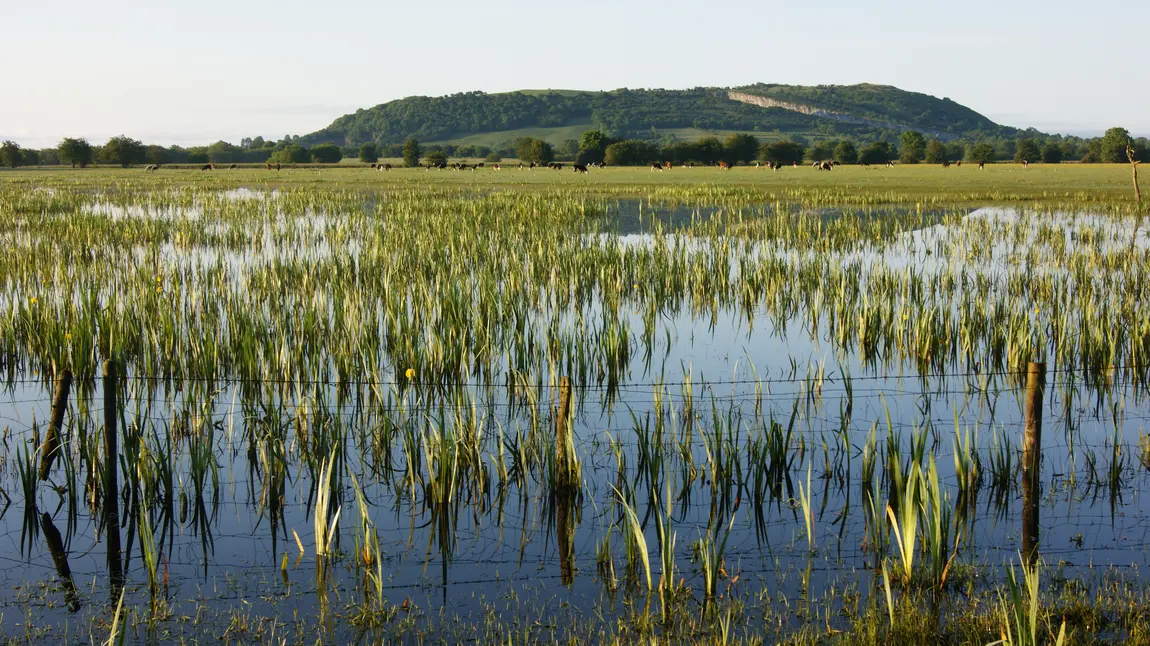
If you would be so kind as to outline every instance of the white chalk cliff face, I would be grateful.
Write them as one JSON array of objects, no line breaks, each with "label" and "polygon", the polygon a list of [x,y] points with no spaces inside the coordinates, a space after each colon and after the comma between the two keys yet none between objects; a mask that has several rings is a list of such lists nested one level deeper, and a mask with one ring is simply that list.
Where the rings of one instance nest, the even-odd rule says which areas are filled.
[{"label": "white chalk cliff face", "polygon": [[952,134],[921,129],[893,122],[877,120],[833,111],[808,105],[783,101],[763,96],[733,91],[729,91],[727,96],[730,100],[766,108],[779,108],[807,115],[834,120],[839,122],[855,124],[887,129],[906,130],[919,130],[925,134],[951,140],[956,137]]}]

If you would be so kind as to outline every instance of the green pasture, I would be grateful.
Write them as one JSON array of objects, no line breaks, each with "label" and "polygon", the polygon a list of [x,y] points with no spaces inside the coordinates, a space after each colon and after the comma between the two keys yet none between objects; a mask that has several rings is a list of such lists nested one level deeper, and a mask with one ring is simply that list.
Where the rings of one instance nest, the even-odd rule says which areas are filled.
[{"label": "green pasture", "polygon": [[[488,167],[472,171],[433,170],[396,168],[389,172],[379,172],[365,165],[314,166],[267,171],[262,166],[204,172],[195,167],[165,167],[151,174],[142,168],[22,169],[0,171],[0,184],[65,187],[97,187],[112,183],[126,183],[139,188],[171,186],[234,187],[319,186],[362,190],[431,187],[479,189],[575,189],[604,196],[632,196],[665,193],[689,187],[737,191],[765,201],[806,201],[860,204],[919,204],[1102,203],[1134,206],[1134,194],[1129,165],[1037,165],[993,164],[982,170],[971,164],[947,168],[926,165],[885,167],[840,166],[831,171],[817,171],[809,166],[788,167],[776,172],[763,168],[739,167],[726,171],[711,167],[677,168],[659,172],[646,167],[593,169],[587,174],[575,174],[569,162],[560,170],[520,170],[516,161],[504,161],[501,171]],[[1144,176],[1142,188],[1150,188]]]}]

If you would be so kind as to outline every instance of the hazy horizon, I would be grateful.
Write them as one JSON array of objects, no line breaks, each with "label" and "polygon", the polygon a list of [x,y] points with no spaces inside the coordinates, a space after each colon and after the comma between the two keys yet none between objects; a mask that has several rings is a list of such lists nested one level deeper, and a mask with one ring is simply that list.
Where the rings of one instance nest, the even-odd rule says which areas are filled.
[{"label": "hazy horizon", "polygon": [[189,146],[259,136],[274,140],[321,129],[343,114],[412,95],[439,95],[479,90],[492,93],[531,88],[596,90],[744,85],[759,82],[809,85],[871,82],[953,99],[1004,125],[1092,137],[1113,126],[1127,127],[1136,136],[1150,136],[1150,86],[1133,80],[1144,76],[1138,37],[1118,34],[1098,41],[1117,24],[1150,25],[1150,6],[1103,0],[1084,7],[1064,1],[1003,3],[969,0],[957,8],[888,1],[866,5],[830,0],[814,5],[771,6],[739,0],[708,6],[705,14],[684,0],[615,4],[602,0],[557,6],[498,0],[482,3],[442,0],[435,4],[349,2],[336,7],[254,0],[243,4],[204,0],[193,5],[140,5],[122,0],[95,5],[67,0],[51,7],[23,3],[0,11],[10,29],[9,49],[26,54],[0,70],[0,80],[16,99],[0,103],[0,137],[34,148],[53,146],[64,136],[83,136],[96,143],[122,133],[149,143]]}]

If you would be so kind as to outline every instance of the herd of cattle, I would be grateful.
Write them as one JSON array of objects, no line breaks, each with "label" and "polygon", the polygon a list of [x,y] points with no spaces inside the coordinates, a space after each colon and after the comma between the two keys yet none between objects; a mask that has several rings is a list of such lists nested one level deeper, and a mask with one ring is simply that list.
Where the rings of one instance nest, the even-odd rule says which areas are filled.
[{"label": "herd of cattle", "polygon": [[[421,166],[427,170],[468,170],[475,171],[485,167],[485,163],[481,162],[475,164],[442,162],[437,164],[428,164]],[[553,170],[562,170],[565,166],[561,162],[541,163],[532,162],[527,165],[519,162],[518,170],[533,170],[537,168],[545,168]],[[579,164],[575,163],[571,165],[575,173],[588,173],[590,168],[604,168],[608,165],[604,163]],[[840,163],[836,161],[814,161],[812,166],[815,170],[830,171]],[[755,168],[765,167],[773,171],[780,171],[785,165],[780,162],[769,161],[764,164],[755,161]],[[674,165],[670,162],[651,162],[650,166],[651,170],[660,172],[671,170]],[[389,163],[372,163],[370,168],[381,171],[391,171],[394,167]],[[729,170],[736,164],[722,161],[710,165],[723,170]],[[265,169],[280,171],[282,166],[278,163],[273,164],[265,162]],[[216,170],[215,163],[207,163],[200,168],[200,172]],[[152,164],[145,168],[145,172],[154,172],[160,169],[160,164]],[[695,162],[682,162],[681,168],[695,168]],[[496,162],[489,167],[497,172],[503,168]],[[985,170],[985,162],[978,162],[979,170]],[[228,169],[238,169],[238,164],[231,164]],[[892,168],[895,164],[892,160],[885,164]],[[950,162],[945,162],[941,165],[945,168],[951,166]],[[957,161],[954,165],[961,167],[963,161]],[[801,165],[795,161],[792,166],[797,168]],[[1024,167],[1028,167],[1028,163],[1023,161]],[[865,167],[870,164],[861,164]]]}]

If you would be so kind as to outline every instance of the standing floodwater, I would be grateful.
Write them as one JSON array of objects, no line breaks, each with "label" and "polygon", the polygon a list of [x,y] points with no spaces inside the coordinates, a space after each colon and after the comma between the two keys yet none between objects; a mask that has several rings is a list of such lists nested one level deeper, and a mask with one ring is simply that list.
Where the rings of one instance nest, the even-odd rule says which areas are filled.
[{"label": "standing floodwater", "polygon": [[[974,622],[938,599],[978,599],[990,604],[1036,528],[1042,576],[1080,582],[1071,594],[1090,595],[1146,565],[1147,378],[1150,361],[1147,242],[1135,219],[1116,212],[763,204],[749,194],[694,192],[624,201],[560,191],[354,193],[336,190],[51,192],[6,185],[0,306],[1,534],[9,541],[0,575],[0,633],[55,642],[84,641],[118,616],[136,640],[308,641],[407,640],[599,639],[603,634],[764,635],[767,641],[887,620],[893,602],[907,621]],[[1027,366],[1042,362],[1043,394],[1029,410],[1041,424],[1041,455],[1026,479]]]}]

